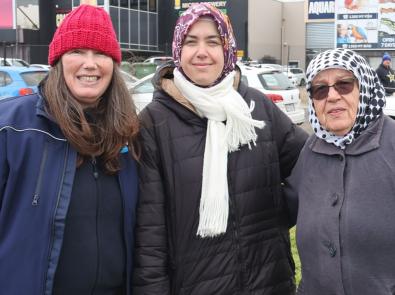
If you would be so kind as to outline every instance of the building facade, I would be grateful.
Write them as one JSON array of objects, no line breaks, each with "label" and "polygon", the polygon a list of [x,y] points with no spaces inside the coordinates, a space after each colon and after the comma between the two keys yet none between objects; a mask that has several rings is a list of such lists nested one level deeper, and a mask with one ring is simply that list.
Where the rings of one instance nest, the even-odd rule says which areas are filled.
[{"label": "building facade", "polygon": [[[67,13],[80,4],[80,0],[3,0],[7,2],[6,16],[13,15],[7,22],[0,23],[0,56],[15,57],[22,58],[31,63],[47,63],[48,50],[48,46],[57,27]],[[120,45],[124,59],[134,61],[152,55],[162,55],[166,49],[160,42],[159,31],[159,0],[97,0],[97,5],[102,7],[110,14]],[[160,1],[163,2],[172,2],[170,1]]]}]

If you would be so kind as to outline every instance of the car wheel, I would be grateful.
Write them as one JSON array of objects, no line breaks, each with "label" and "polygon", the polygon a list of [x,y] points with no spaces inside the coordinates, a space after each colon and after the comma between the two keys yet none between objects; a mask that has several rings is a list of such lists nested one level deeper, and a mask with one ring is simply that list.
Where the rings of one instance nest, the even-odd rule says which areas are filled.
[{"label": "car wheel", "polygon": [[306,82],[305,83],[305,79],[301,79],[300,84],[300,86],[305,86]]}]

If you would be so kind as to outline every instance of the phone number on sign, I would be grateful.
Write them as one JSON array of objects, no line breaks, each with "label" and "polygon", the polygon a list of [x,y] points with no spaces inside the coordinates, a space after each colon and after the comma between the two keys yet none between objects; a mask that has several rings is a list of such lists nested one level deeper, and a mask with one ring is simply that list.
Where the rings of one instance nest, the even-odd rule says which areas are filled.
[{"label": "phone number on sign", "polygon": [[395,47],[395,42],[391,42],[393,43],[380,43],[380,47],[385,48],[391,48]]}]

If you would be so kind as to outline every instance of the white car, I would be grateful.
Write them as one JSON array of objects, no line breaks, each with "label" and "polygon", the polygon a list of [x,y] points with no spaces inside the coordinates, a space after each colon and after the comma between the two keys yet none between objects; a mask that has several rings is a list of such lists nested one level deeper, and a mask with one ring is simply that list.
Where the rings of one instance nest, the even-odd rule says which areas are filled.
[{"label": "white car", "polygon": [[[282,72],[266,68],[258,68],[244,67],[240,66],[242,75],[241,77],[242,81],[248,85],[257,89],[262,92],[278,106],[283,112],[289,116],[293,123],[298,124],[304,123],[305,119],[305,112],[301,104],[299,91],[288,79]],[[133,87],[130,91],[138,112],[142,110],[145,106],[151,102],[153,96],[154,88],[152,81],[154,74],[150,74],[135,83]]]},{"label": "white car", "polygon": [[306,77],[304,70],[300,68],[290,68],[289,67],[288,72],[290,72],[296,77],[297,81],[297,85],[302,86],[304,86],[305,85],[307,80]]},{"label": "white car", "polygon": [[120,70],[121,75],[128,89],[132,88],[134,85],[138,80],[136,77],[123,70]]},{"label": "white car", "polygon": [[51,66],[44,64],[31,64],[28,66],[33,67],[39,68],[41,69],[45,69],[49,71],[51,67]]},{"label": "white car", "polygon": [[170,61],[173,61],[173,58],[169,56],[158,56],[156,57],[151,57],[145,60],[144,59],[144,63],[153,63],[157,65],[158,68],[161,65]]},{"label": "white car", "polygon": [[24,67],[28,67],[29,65],[29,63],[24,60],[16,58],[6,58],[5,62],[3,57],[0,57],[0,66],[13,66]]},{"label": "white car", "polygon": [[292,83],[292,84],[296,86],[300,85],[298,84],[298,80],[297,78],[292,72],[288,71],[288,72],[285,70],[281,71],[285,74]]},{"label": "white car", "polygon": [[295,87],[285,74],[277,70],[266,68],[262,68],[240,67],[242,75],[242,81],[249,86],[257,89],[263,93],[277,105],[285,114],[289,116],[292,122],[296,124],[302,124],[305,120],[305,111],[301,104],[299,89]]},{"label": "white car", "polygon": [[153,73],[144,77],[136,82],[129,90],[132,96],[132,98],[135,104],[137,112],[139,112],[147,105],[151,102],[153,97],[154,87],[152,83],[152,79],[154,75],[154,73]]},{"label": "white car", "polygon": [[395,95],[390,95],[392,96],[386,96],[386,104],[383,110],[384,114],[385,114],[395,119]]}]

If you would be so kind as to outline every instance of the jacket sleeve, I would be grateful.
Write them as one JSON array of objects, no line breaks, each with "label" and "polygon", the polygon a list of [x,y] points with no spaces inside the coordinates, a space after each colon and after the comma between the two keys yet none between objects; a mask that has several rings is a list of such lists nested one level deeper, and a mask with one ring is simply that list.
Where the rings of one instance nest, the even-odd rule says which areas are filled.
[{"label": "jacket sleeve", "polygon": [[[142,153],[139,165],[139,200],[137,208],[136,224],[135,233],[136,237],[134,266],[133,277],[133,294],[138,295],[142,294],[146,295],[151,294],[165,295],[170,294],[169,272],[168,261],[168,250],[167,231],[165,213],[165,193],[160,170],[160,157],[157,148],[155,134],[153,129],[142,127],[141,134]],[[148,112],[143,112],[142,121],[144,125],[153,125],[146,122],[150,120]]]},{"label": "jacket sleeve", "polygon": [[282,181],[291,174],[293,168],[308,136],[307,132],[300,127],[292,123],[289,117],[285,114],[276,106],[274,106],[273,111],[273,136],[278,148],[279,158],[280,163],[281,177]]},{"label": "jacket sleeve", "polygon": [[2,206],[3,197],[8,176],[8,171],[9,169],[6,158],[7,153],[6,152],[6,139],[5,132],[0,131],[0,211]]},{"label": "jacket sleeve", "polygon": [[301,179],[301,175],[303,171],[300,157],[292,171],[291,175],[284,181],[283,191],[288,215],[288,220],[289,224],[288,225],[290,228],[296,224],[298,211],[299,191],[299,186]]}]

